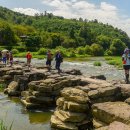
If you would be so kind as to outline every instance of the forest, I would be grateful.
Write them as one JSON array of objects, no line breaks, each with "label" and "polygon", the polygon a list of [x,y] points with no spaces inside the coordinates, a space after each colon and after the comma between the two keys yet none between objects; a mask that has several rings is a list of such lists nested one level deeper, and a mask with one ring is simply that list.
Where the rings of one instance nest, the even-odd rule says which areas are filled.
[{"label": "forest", "polygon": [[35,14],[35,16],[30,16],[14,12],[6,8],[2,7],[0,7],[0,50],[4,49],[5,48],[13,51],[13,53],[17,54],[21,52],[31,51],[32,52],[36,52],[40,55],[45,55],[47,49],[51,49],[52,51],[58,49],[60,49],[64,55],[64,56],[69,57],[75,57],[79,55],[89,55],[94,56],[113,55],[117,56],[122,54],[125,47],[130,47],[130,39],[126,33],[120,29],[114,27],[108,24],[104,24],[95,19],[91,21],[90,20],[81,18],[77,19],[67,19],[61,16],[55,16],[51,13],[47,13],[46,11],[43,13],[39,14]]}]

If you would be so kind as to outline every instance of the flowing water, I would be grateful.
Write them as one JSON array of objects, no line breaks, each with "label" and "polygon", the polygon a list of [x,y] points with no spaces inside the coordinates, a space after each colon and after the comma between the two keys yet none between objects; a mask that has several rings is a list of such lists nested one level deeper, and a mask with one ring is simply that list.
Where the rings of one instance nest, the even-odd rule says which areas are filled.
[{"label": "flowing water", "polygon": [[[4,120],[5,124],[5,125],[9,127],[12,123],[12,130],[50,130],[50,118],[52,114],[53,108],[52,110],[48,110],[38,111],[40,110],[34,111],[27,111],[21,103],[19,99],[17,98],[9,98],[1,92],[0,93],[0,119]],[[113,66],[106,64],[104,58],[100,57],[94,57],[87,61],[88,60],[81,61],[80,59],[76,61],[64,61],[61,67],[62,67],[63,70],[72,69],[80,69],[83,74],[87,76],[100,75],[102,74],[106,76],[107,80],[122,80],[123,78],[123,71],[117,69]],[[40,66],[44,66],[45,64],[45,60],[41,60],[33,59],[32,62],[33,65]],[[102,66],[100,67],[95,66],[92,64],[96,61],[100,61],[102,64]],[[55,61],[52,62],[52,67],[54,68]],[[17,59],[16,60],[24,61],[27,59]]]}]

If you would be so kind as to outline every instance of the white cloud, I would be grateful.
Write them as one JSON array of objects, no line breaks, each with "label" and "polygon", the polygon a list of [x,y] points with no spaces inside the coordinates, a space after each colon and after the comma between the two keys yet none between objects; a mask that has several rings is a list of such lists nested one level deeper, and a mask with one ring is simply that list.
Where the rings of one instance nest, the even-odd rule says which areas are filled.
[{"label": "white cloud", "polygon": [[41,12],[35,9],[29,8],[14,8],[13,11],[22,13],[28,15],[34,16],[36,14]]},{"label": "white cloud", "polygon": [[[86,0],[42,0],[43,7],[49,7],[47,11],[48,12],[53,13],[53,14],[58,16],[62,16],[66,18],[79,18],[81,17],[85,19],[91,20],[96,19],[101,22],[106,23],[108,23],[116,27],[120,28],[128,33],[129,37],[130,35],[130,27],[129,29],[130,22],[130,18],[127,18],[129,17],[120,13],[118,8],[115,6],[106,2],[101,2],[100,5],[94,4],[96,3],[89,2]],[[30,8],[15,8],[12,10],[29,15],[35,15],[36,13],[40,13],[38,10]]]},{"label": "white cloud", "polygon": [[130,35],[130,27],[129,29],[130,22],[130,18],[129,18],[125,16],[125,17],[119,13],[119,9],[115,6],[106,2],[101,2],[100,5],[97,5],[91,2],[91,3],[86,0],[42,0],[42,3],[45,5],[49,6],[52,9],[47,11],[54,13],[54,15],[63,16],[66,18],[77,18],[81,17],[85,19],[85,18],[90,20],[97,19],[101,22],[106,23],[108,23],[116,27],[120,28],[128,33],[129,37]]}]

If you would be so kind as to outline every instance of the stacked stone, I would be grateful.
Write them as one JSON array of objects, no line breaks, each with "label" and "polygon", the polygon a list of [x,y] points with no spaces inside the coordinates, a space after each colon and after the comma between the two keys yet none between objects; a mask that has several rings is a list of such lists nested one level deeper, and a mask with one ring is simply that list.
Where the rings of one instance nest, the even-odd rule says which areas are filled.
[{"label": "stacked stone", "polygon": [[52,116],[51,119],[51,127],[55,129],[75,130],[82,129],[86,129],[92,127],[92,122],[91,109],[88,96],[84,91],[74,88],[64,88],[61,92],[61,96],[63,97],[58,98],[57,103],[56,101],[57,106],[56,110]]},{"label": "stacked stone", "polygon": [[116,101],[120,99],[121,97],[121,90],[119,86],[116,86],[106,81],[97,79],[86,78],[82,80],[88,84],[84,86],[78,86],[77,88],[82,90],[86,92],[87,92],[88,96],[90,99],[92,104],[97,103],[99,103],[111,101]]},{"label": "stacked stone", "polygon": [[55,104],[56,99],[59,95],[61,90],[65,87],[74,86],[79,85],[80,81],[80,79],[78,78],[76,78],[72,76],[59,76],[61,77],[57,76],[59,77],[44,79],[46,80],[33,81],[28,84],[29,90],[27,91],[22,92],[22,97],[23,95],[22,102],[24,105],[25,103],[26,108],[39,108],[39,107],[41,108],[47,106],[54,106]]},{"label": "stacked stone", "polygon": [[[9,80],[8,83],[9,81],[8,87],[3,91],[10,96],[20,96],[22,91],[24,91],[28,89],[28,83],[31,81],[35,81],[43,79],[47,78],[45,77],[47,76],[43,73],[37,72],[38,71],[27,72],[27,73],[20,69],[21,70],[17,70],[18,69],[14,70],[11,70],[7,71],[5,76],[3,76],[5,81],[8,79]],[[10,81],[9,79],[10,76]]]},{"label": "stacked stone", "polygon": [[[107,102],[103,103],[98,103],[93,105],[92,108],[93,117],[97,119],[99,123],[100,120],[100,125],[96,126],[95,124],[95,128],[99,128],[96,130],[129,130],[130,128],[130,105],[126,104],[128,103],[120,102]],[[113,127],[111,127],[111,123],[115,122],[116,121],[117,121],[121,123],[117,123],[119,124]],[[106,128],[108,129],[105,129]],[[128,129],[125,129],[126,128]]]}]

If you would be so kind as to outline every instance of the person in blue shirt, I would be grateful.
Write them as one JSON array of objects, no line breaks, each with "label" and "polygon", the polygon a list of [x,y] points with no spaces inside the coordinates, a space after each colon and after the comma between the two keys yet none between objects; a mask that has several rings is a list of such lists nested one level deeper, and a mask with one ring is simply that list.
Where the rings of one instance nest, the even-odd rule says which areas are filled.
[{"label": "person in blue shirt", "polygon": [[56,63],[55,67],[58,71],[59,74],[61,71],[60,66],[63,61],[63,58],[60,52],[61,51],[57,51],[56,56],[55,54],[55,59]]},{"label": "person in blue shirt", "polygon": [[122,59],[123,67],[125,71],[126,83],[129,83],[129,76],[130,62],[130,58],[129,49],[127,48],[125,48],[124,53],[122,56]]}]

